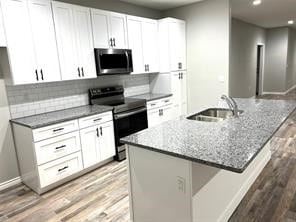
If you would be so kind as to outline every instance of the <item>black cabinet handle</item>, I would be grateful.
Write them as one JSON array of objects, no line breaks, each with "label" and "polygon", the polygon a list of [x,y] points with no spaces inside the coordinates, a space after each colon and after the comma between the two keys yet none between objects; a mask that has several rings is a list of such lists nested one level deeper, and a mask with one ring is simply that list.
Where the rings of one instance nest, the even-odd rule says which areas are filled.
[{"label": "black cabinet handle", "polygon": [[40,71],[41,75],[41,79],[44,80],[43,72],[42,68]]},{"label": "black cabinet handle", "polygon": [[79,66],[77,69],[78,71],[78,76],[81,77],[80,70]]},{"label": "black cabinet handle", "polygon": [[147,71],[149,71],[150,67],[149,68],[149,64],[147,64]]},{"label": "black cabinet handle", "polygon": [[181,77],[180,72],[178,78],[181,79]]},{"label": "black cabinet handle", "polygon": [[83,67],[81,67],[82,75],[83,78],[84,76],[84,71]]},{"label": "black cabinet handle", "polygon": [[113,40],[113,46],[116,47],[116,42],[114,37]]},{"label": "black cabinet handle", "polygon": [[102,118],[96,118],[98,119],[94,119],[93,122],[96,122],[102,120]]},{"label": "black cabinet handle", "polygon": [[65,170],[70,167],[68,166],[66,166],[60,169],[58,169],[58,172],[60,172]]},{"label": "black cabinet handle", "polygon": [[97,137],[99,137],[99,131],[97,127],[96,130]]},{"label": "black cabinet handle", "polygon": [[36,80],[39,81],[38,72],[36,68],[35,72],[36,76]]},{"label": "black cabinet handle", "polygon": [[182,63],[180,61],[178,64],[178,68],[181,69],[182,69]]},{"label": "black cabinet handle", "polygon": [[110,40],[110,46],[113,47],[113,41],[111,37]]},{"label": "black cabinet handle", "polygon": [[53,132],[58,132],[64,130],[64,128],[57,128],[59,129],[54,129]]},{"label": "black cabinet handle", "polygon": [[66,147],[66,145],[62,145],[62,146],[57,147],[54,149],[58,150],[62,149]]},{"label": "black cabinet handle", "polygon": [[101,137],[103,135],[103,131],[101,126],[100,128],[100,133]]},{"label": "black cabinet handle", "polygon": [[183,79],[183,73],[181,71],[181,79]]}]

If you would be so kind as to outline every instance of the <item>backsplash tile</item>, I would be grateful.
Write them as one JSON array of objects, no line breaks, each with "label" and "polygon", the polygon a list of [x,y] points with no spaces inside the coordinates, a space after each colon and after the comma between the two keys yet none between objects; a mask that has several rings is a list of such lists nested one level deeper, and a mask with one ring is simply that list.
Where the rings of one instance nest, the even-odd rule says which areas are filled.
[{"label": "backsplash tile", "polygon": [[16,118],[58,110],[85,105],[89,104],[88,97],[88,90],[89,88],[113,85],[123,85],[125,89],[125,96],[131,96],[150,92],[149,80],[149,76],[144,74],[140,75],[105,76],[99,77],[95,79],[79,80],[49,83],[14,86],[6,86],[8,98],[10,106],[11,117]]}]

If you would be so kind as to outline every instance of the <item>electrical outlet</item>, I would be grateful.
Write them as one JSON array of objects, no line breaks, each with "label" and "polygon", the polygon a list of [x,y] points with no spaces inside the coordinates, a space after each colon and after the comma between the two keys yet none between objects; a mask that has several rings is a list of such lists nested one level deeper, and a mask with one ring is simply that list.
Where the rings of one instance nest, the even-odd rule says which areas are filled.
[{"label": "electrical outlet", "polygon": [[186,192],[186,182],[185,178],[181,177],[178,176],[177,179],[177,187],[179,191],[185,194]]}]

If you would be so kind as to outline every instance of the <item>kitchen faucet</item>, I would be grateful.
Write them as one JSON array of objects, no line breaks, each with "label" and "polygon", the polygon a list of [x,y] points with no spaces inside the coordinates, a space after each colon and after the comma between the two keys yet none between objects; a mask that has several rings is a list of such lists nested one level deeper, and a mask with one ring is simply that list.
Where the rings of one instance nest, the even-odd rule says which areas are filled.
[{"label": "kitchen faucet", "polygon": [[237,103],[235,101],[231,96],[222,95],[221,98],[223,100],[225,100],[229,107],[232,111],[235,118],[236,116],[236,119],[239,115]]}]

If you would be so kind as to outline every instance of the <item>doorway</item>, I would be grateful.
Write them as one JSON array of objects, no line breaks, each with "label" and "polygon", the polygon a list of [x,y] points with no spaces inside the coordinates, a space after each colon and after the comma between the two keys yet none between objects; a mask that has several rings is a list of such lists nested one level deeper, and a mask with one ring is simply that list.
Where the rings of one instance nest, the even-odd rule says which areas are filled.
[{"label": "doorway", "polygon": [[264,45],[260,44],[258,44],[257,47],[257,55],[256,72],[256,96],[262,95],[262,88],[263,77],[262,73],[263,71],[263,59],[264,53],[263,55]]}]

